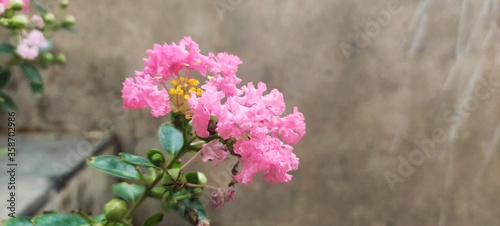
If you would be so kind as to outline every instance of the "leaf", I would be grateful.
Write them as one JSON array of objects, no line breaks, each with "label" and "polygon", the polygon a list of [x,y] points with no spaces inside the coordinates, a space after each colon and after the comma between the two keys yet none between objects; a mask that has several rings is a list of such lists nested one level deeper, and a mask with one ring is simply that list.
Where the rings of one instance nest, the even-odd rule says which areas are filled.
[{"label": "leaf", "polygon": [[157,167],[147,159],[143,157],[121,152],[123,153],[119,153],[120,158],[126,162],[130,164],[138,166],[142,166],[158,168],[159,167]]},{"label": "leaf", "polygon": [[140,180],[140,176],[136,169],[131,165],[122,161],[118,157],[114,156],[96,156],[88,159],[87,161],[89,165],[95,168],[103,171],[109,174],[125,179],[137,180],[138,181]]},{"label": "leaf", "polygon": [[102,223],[105,219],[105,215],[104,213],[99,215],[98,214],[95,218],[94,216],[94,223]]},{"label": "leaf", "polygon": [[43,84],[34,83],[30,83],[30,85],[31,89],[34,94],[41,95],[43,92]]},{"label": "leaf", "polygon": [[21,64],[20,66],[23,73],[31,83],[37,83],[41,84],[42,82],[41,76],[40,75],[38,71],[33,64],[25,62],[26,63]]},{"label": "leaf", "polygon": [[13,45],[5,43],[6,44],[0,44],[0,53],[3,53],[13,55],[15,54],[15,49]]},{"label": "leaf", "polygon": [[205,208],[198,198],[194,199],[183,199],[178,202],[171,207],[182,217],[187,221],[193,225],[194,225],[201,220],[202,221],[209,222],[209,220],[207,216],[207,212]]},{"label": "leaf", "polygon": [[160,126],[159,133],[159,139],[162,146],[170,155],[176,155],[181,149],[183,145],[183,136],[181,132],[172,125],[167,123],[165,123]]},{"label": "leaf", "polygon": [[34,218],[32,221],[37,226],[54,226],[58,225],[71,226],[89,226],[89,223],[83,218],[77,215],[73,214],[44,214]]},{"label": "leaf", "polygon": [[7,69],[2,69],[0,72],[0,90],[3,90],[7,85],[11,77],[11,71]]},{"label": "leaf", "polygon": [[42,6],[42,4],[38,2],[34,1],[33,4],[34,2],[34,6],[37,10],[43,14],[48,12],[46,8]]},{"label": "leaf", "polygon": [[13,111],[17,111],[17,108],[15,103],[11,97],[6,94],[2,92],[0,92],[0,108],[8,112]]},{"label": "leaf", "polygon": [[15,217],[17,218],[12,218],[6,221],[4,225],[5,226],[33,226],[33,225],[28,218],[20,217]]},{"label": "leaf", "polygon": [[144,226],[156,226],[160,224],[163,218],[164,214],[160,212],[151,216],[147,219],[143,225]]},{"label": "leaf", "polygon": [[133,203],[138,197],[144,193],[145,189],[145,187],[140,185],[125,183],[127,182],[122,182],[113,185],[112,189],[114,193],[122,198],[126,201],[130,203]]}]

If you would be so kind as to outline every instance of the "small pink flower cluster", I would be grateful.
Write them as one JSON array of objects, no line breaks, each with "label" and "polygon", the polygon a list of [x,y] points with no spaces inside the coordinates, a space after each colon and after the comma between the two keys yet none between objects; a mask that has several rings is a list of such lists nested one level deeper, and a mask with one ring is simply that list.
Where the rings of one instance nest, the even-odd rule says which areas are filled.
[{"label": "small pink flower cluster", "polygon": [[[144,59],[145,65],[143,71],[136,71],[135,83],[133,78],[126,78],[122,92],[125,108],[142,108],[151,107],[151,114],[156,117],[170,113],[169,96],[165,83],[169,79],[180,76],[181,71],[185,69],[188,80],[192,71],[197,71],[208,79],[202,87],[203,91],[201,95],[191,93],[188,102],[192,115],[192,124],[199,137],[209,137],[208,125],[212,116],[216,118],[216,131],[222,139],[227,140],[231,139],[234,143],[233,147],[235,153],[240,155],[243,163],[242,171],[234,177],[239,183],[246,184],[251,183],[255,174],[263,170],[265,180],[272,182],[289,182],[292,176],[287,172],[298,169],[299,160],[293,152],[292,144],[296,144],[305,133],[304,117],[295,106],[291,114],[281,117],[285,110],[285,105],[282,93],[275,89],[268,93],[264,94],[267,89],[265,84],[261,82],[256,87],[250,83],[238,89],[237,85],[242,81],[236,75],[238,65],[243,62],[236,56],[225,53],[202,55],[198,46],[191,38],[186,37],[177,44],[155,45],[153,49],[147,51],[149,57]],[[206,144],[202,150],[204,161],[212,160],[216,165],[227,157],[227,151],[219,141]],[[208,77],[207,71],[213,76]]]},{"label": "small pink flower cluster", "polygon": [[25,59],[32,60],[36,58],[38,56],[39,52],[39,48],[42,48],[47,47],[48,43],[42,32],[38,30],[31,30],[25,38],[21,39],[16,49],[16,53],[20,55],[21,57]]}]

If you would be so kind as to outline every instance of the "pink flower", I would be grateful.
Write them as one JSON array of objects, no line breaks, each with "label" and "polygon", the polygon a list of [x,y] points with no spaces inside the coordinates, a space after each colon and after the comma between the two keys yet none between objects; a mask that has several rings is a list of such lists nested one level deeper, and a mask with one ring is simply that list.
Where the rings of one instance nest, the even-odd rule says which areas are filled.
[{"label": "pink flower", "polygon": [[148,75],[141,77],[135,77],[135,83],[133,78],[128,78],[123,82],[122,97],[124,101],[124,108],[142,108],[151,107],[151,114],[155,117],[166,115],[170,111],[169,98],[168,92],[163,89],[159,91],[158,86],[153,78]]},{"label": "pink flower", "polygon": [[162,77],[165,82],[179,73],[182,69],[186,69],[199,71],[202,75],[206,75],[207,60],[209,61],[208,57],[201,55],[200,50],[197,43],[196,43],[189,37],[184,37],[179,43],[179,45],[172,43],[171,45],[165,44],[163,45],[155,44],[152,50],[147,50],[149,57],[144,59],[145,66],[142,72],[144,74],[148,74],[154,77]]},{"label": "pink flower", "polygon": [[234,177],[239,183],[246,184],[252,183],[255,174],[260,171],[264,171],[264,179],[270,182],[276,183],[289,182],[293,177],[286,172],[298,169],[299,160],[292,151],[294,149],[289,145],[283,144],[279,139],[269,136],[264,136],[263,138],[259,139],[244,140],[246,139],[238,140],[234,145],[234,151],[242,156],[243,167],[240,173]]},{"label": "pink flower", "polygon": [[202,157],[202,161],[205,162],[209,161],[209,160],[213,162],[213,166],[215,166],[224,161],[229,153],[226,146],[218,140],[213,140],[203,145],[202,149],[200,150]]},{"label": "pink flower", "polygon": [[42,48],[47,46],[48,44],[42,32],[41,32],[37,30],[32,30],[28,35],[26,38],[20,40],[20,42],[17,47],[16,51],[21,57],[25,59],[32,60],[36,58],[38,56],[39,52],[39,48]]},{"label": "pink flower", "polygon": [[265,83],[259,83],[256,88],[251,82],[237,91],[238,95],[223,98],[223,92],[218,90],[216,84],[209,82],[202,87],[205,91],[201,97],[192,96],[188,103],[193,111],[193,126],[198,136],[203,137],[208,136],[207,126],[211,116],[215,116],[217,120],[217,126],[216,130],[222,139],[237,139],[233,147],[235,153],[240,154],[243,165],[242,171],[234,177],[239,183],[246,184],[252,183],[254,174],[263,170],[265,180],[276,183],[290,181],[291,177],[287,172],[298,169],[298,158],[292,153],[293,149],[289,144],[296,144],[305,134],[304,116],[295,107],[293,113],[282,118],[285,107],[282,93],[274,89],[269,94],[264,94],[267,89]]},{"label": "pink flower", "polygon": [[211,196],[210,203],[214,208],[219,209],[221,208],[224,203],[234,200],[234,198],[235,190],[228,188],[218,188],[217,190],[211,193]]},{"label": "pink flower", "polygon": [[32,23],[38,28],[43,28],[45,25],[43,20],[41,16],[39,15],[33,15],[31,18]]}]

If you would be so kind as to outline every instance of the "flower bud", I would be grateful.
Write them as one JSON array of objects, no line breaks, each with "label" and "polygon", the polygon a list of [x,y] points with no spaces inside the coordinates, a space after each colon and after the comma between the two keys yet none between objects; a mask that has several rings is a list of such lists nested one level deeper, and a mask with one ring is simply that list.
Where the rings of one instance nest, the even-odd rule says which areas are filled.
[{"label": "flower bud", "polygon": [[63,9],[67,8],[67,7],[69,4],[69,0],[61,0],[60,3],[60,7]]},{"label": "flower bud", "polygon": [[201,196],[203,193],[203,189],[198,187],[198,188],[193,189],[193,194],[197,197],[201,197]]},{"label": "flower bud", "polygon": [[52,63],[55,59],[53,54],[49,52],[45,52],[42,54],[42,58],[45,62],[49,63]]},{"label": "flower bud", "polygon": [[152,149],[147,152],[147,156],[150,162],[151,162],[156,166],[160,167],[165,163],[165,159],[164,155],[160,151],[155,149]]},{"label": "flower bud", "polygon": [[166,186],[170,186],[174,185],[179,177],[179,175],[181,172],[179,168],[168,169],[168,174],[165,174],[162,179],[161,182],[162,185]]},{"label": "flower bud", "polygon": [[67,15],[62,22],[62,25],[67,26],[73,26],[75,23],[75,17],[71,15]]},{"label": "flower bud", "polygon": [[58,53],[55,58],[55,61],[60,64],[62,64],[66,63],[66,58],[64,54],[60,53]]},{"label": "flower bud", "polygon": [[207,184],[207,177],[201,172],[191,172],[187,174],[186,175],[186,179],[188,183],[203,185]]},{"label": "flower bud", "polygon": [[23,0],[12,0],[10,1],[10,5],[9,7],[13,10],[17,11],[23,9],[24,5],[24,4]]},{"label": "flower bud", "polygon": [[116,199],[116,198],[109,201],[109,202],[104,205],[104,211],[105,217],[107,221],[116,222],[122,222],[122,221],[125,216],[127,212],[127,205],[125,201],[124,200]]},{"label": "flower bud", "polygon": [[43,19],[46,24],[53,23],[56,19],[54,15],[55,14],[49,13],[47,13],[43,15]]},{"label": "flower bud", "polygon": [[165,188],[161,187],[155,187],[151,190],[150,194],[152,197],[161,199],[166,191],[168,191]]},{"label": "flower bud", "polygon": [[23,27],[27,24],[29,23],[29,19],[23,14],[18,14],[13,16],[10,21],[12,26],[15,27]]}]

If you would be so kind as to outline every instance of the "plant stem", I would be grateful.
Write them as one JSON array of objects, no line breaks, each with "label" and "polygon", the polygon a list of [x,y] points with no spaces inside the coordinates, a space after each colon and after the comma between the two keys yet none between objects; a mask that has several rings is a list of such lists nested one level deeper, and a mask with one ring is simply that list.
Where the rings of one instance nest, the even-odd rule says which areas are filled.
[{"label": "plant stem", "polygon": [[149,192],[154,188],[156,184],[160,181],[164,174],[164,172],[160,173],[155,179],[146,189],[137,200],[133,203],[131,207],[128,211],[124,217],[124,219],[128,219],[131,218],[131,217],[135,211],[145,199],[147,197],[148,197]]},{"label": "plant stem", "polygon": [[183,169],[188,165],[199,155],[201,151],[199,151],[191,157],[184,165],[182,165],[180,169],[182,170]]}]

